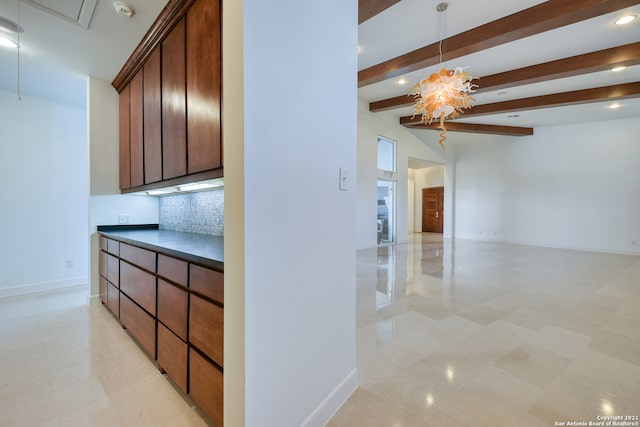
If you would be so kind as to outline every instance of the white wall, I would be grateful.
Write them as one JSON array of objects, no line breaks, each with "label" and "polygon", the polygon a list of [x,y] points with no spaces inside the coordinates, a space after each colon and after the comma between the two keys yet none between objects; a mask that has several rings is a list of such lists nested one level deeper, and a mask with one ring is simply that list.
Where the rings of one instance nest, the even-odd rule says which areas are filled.
[{"label": "white wall", "polygon": [[504,139],[461,146],[457,148],[456,181],[456,237],[463,238],[496,240],[544,246],[640,254],[640,145],[638,141],[640,122],[637,118],[621,120],[584,123],[535,129],[535,135],[530,137]]},{"label": "white wall", "polygon": [[[357,386],[355,359],[355,239],[357,72],[357,2],[353,0],[308,0],[290,1],[280,7],[263,0],[244,0],[244,172],[245,258],[246,426],[322,426]],[[347,191],[339,191],[339,168],[346,168],[350,175]],[[232,238],[225,229],[225,239]]]},{"label": "white wall", "polygon": [[[409,219],[409,184],[408,161],[410,157],[442,164],[449,168],[453,168],[454,145],[448,146],[444,155],[438,143],[438,132],[425,131],[425,142],[419,138],[411,131],[400,125],[398,117],[390,113],[371,113],[368,109],[368,103],[359,99],[358,110],[358,147],[357,248],[373,247],[377,245],[377,192],[377,179],[381,178],[397,180],[396,201],[397,205],[396,214],[397,218],[396,233],[398,243],[408,241]],[[397,172],[391,176],[377,170],[377,139],[378,135],[397,141]],[[452,185],[452,175],[447,175],[451,178],[445,179],[445,198],[448,193],[447,189]],[[445,236],[451,236],[451,223],[445,222]],[[451,211],[451,200],[445,199],[446,214]]]},{"label": "white wall", "polygon": [[435,166],[433,167],[423,168],[410,170],[413,176],[413,187],[410,186],[410,191],[413,190],[413,193],[409,203],[409,210],[414,209],[410,214],[410,218],[414,221],[409,223],[410,231],[421,232],[422,230],[422,189],[427,188],[445,186],[445,170],[444,166]]},{"label": "white wall", "polygon": [[118,95],[115,89],[106,81],[90,77],[87,84],[87,113],[88,129],[87,133],[89,153],[85,153],[84,162],[89,161],[90,196],[85,209],[85,214],[88,210],[89,223],[85,228],[84,238],[90,240],[87,246],[90,277],[90,295],[95,303],[99,292],[98,247],[98,237],[96,231],[97,225],[118,225],[118,214],[129,214],[131,224],[143,224],[158,223],[158,201],[156,197],[119,195],[119,163],[118,144],[119,132]]},{"label": "white wall", "polygon": [[87,179],[85,111],[82,109],[27,95],[19,102],[16,93],[0,90],[0,115],[2,122],[0,129],[0,180],[3,184],[0,218],[2,241],[0,248],[0,296],[14,295],[87,283]]}]

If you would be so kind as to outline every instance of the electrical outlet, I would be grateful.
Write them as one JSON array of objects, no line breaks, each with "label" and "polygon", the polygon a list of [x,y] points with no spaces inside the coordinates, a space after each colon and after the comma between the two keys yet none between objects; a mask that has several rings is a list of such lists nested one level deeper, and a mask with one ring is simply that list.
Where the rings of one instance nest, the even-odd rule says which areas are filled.
[{"label": "electrical outlet", "polygon": [[74,264],[72,260],[67,260],[66,263],[66,267],[69,268],[73,268]]},{"label": "electrical outlet", "polygon": [[118,217],[118,224],[129,224],[130,218],[128,214],[119,214]]}]

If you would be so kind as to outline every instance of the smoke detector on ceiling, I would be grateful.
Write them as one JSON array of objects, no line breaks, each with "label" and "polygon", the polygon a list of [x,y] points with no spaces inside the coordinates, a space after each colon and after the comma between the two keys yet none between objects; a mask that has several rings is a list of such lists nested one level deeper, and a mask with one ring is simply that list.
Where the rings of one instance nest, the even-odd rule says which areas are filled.
[{"label": "smoke detector on ceiling", "polygon": [[118,14],[119,15],[124,17],[131,18],[135,13],[135,11],[131,6],[126,3],[118,1],[117,1],[113,3],[114,8]]}]

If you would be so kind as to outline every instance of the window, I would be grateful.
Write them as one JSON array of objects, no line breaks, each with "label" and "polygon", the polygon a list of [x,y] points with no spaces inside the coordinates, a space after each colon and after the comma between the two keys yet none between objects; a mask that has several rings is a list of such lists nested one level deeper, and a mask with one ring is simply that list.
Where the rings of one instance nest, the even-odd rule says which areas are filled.
[{"label": "window", "polygon": [[383,171],[396,172],[396,141],[391,140],[383,137],[378,136],[377,145],[377,161],[378,169]]}]

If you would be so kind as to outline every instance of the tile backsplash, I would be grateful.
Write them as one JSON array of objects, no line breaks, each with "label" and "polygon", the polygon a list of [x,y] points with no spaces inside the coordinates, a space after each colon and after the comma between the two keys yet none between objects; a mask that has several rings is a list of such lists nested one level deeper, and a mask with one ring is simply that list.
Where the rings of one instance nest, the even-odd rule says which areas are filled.
[{"label": "tile backsplash", "polygon": [[188,232],[221,236],[224,235],[224,190],[213,190],[209,191],[163,196],[159,198],[159,225],[160,229]]}]

